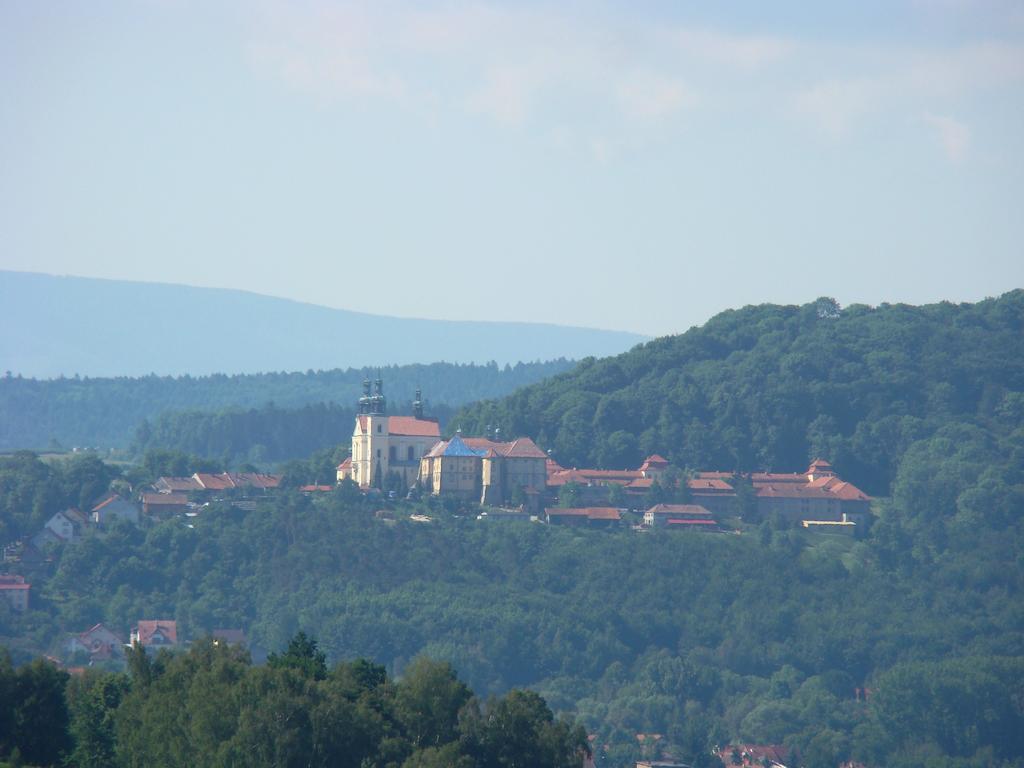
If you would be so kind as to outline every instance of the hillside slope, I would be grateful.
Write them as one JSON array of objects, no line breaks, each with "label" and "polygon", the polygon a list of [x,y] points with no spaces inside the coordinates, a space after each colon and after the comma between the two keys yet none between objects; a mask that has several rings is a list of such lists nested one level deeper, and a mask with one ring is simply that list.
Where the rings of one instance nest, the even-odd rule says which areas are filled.
[{"label": "hillside slope", "polygon": [[235,373],[338,368],[445,361],[464,363],[494,361],[504,363],[615,354],[644,339],[632,333],[528,323],[456,322],[378,316],[318,306],[240,291],[0,271],[0,369],[35,377],[67,375],[98,376]]},{"label": "hillside slope", "polygon": [[913,441],[930,436],[937,425],[957,421],[979,423],[1000,418],[999,409],[1017,401],[1007,395],[1024,392],[1024,290],[1015,290],[995,299],[969,304],[852,306],[842,309],[828,299],[801,306],[753,306],[723,313],[681,335],[657,339],[618,356],[600,360],[585,360],[570,372],[523,389],[502,400],[475,404],[456,417],[467,432],[498,423],[506,433],[531,435],[564,466],[637,467],[643,455],[658,451],[676,465],[696,468],[800,470],[814,454],[830,457],[842,475],[875,494],[887,494],[901,455]]}]

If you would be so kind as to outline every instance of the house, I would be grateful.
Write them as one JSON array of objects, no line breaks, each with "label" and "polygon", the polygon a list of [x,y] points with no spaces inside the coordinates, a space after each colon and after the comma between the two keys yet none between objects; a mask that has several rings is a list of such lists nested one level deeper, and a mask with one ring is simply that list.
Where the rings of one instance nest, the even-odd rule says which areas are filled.
[{"label": "house", "polygon": [[661,476],[669,467],[669,462],[657,453],[648,457],[639,468],[642,478],[655,478]]},{"label": "house", "polygon": [[214,629],[211,633],[215,643],[224,643],[230,646],[241,645],[245,645],[246,641],[245,632],[241,629]]},{"label": "house", "polygon": [[143,493],[141,499],[143,507],[143,513],[148,516],[169,516],[186,512],[189,508],[189,498],[187,494],[182,492],[171,492]]},{"label": "house", "polygon": [[80,652],[88,653],[91,661],[108,660],[113,657],[121,655],[124,643],[122,638],[99,622],[84,632],[71,636],[65,645],[65,651],[70,655]]},{"label": "house", "polygon": [[89,520],[87,516],[76,508],[68,508],[53,515],[44,526],[56,532],[62,539],[70,542],[80,535],[88,524]]},{"label": "house", "polygon": [[705,507],[695,504],[677,504],[659,503],[648,509],[644,514],[644,525],[648,527],[666,527],[672,525],[691,524],[696,527],[707,526],[717,527],[717,523]]},{"label": "house", "polygon": [[583,526],[599,528],[609,528],[616,527],[621,524],[621,513],[619,509],[607,507],[565,508],[552,507],[545,510],[545,519],[550,524],[556,525]]},{"label": "house", "polygon": [[28,610],[30,603],[30,595],[31,585],[25,582],[24,577],[16,574],[0,574],[0,593],[14,611],[23,612]]},{"label": "house", "polygon": [[131,630],[129,642],[133,646],[137,644],[146,648],[171,648],[177,646],[177,631],[176,622],[172,620],[141,620]]},{"label": "house", "polygon": [[124,499],[116,493],[110,493],[102,498],[91,510],[91,519],[98,524],[103,525],[117,519],[127,520],[134,523],[139,521],[139,509],[135,504]]}]

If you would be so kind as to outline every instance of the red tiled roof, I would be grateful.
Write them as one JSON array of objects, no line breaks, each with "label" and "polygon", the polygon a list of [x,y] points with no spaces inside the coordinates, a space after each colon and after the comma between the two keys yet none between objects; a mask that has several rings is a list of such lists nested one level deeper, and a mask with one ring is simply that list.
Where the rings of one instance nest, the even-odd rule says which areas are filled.
[{"label": "red tiled roof", "polygon": [[440,437],[439,423],[435,420],[421,419],[411,416],[389,416],[388,421],[388,428],[389,434],[407,436]]},{"label": "red tiled roof", "polygon": [[550,516],[586,517],[591,520],[609,520],[616,521],[621,520],[621,513],[619,509],[607,507],[567,508],[553,507],[555,508],[546,508],[545,513]]},{"label": "red tiled roof", "polygon": [[95,512],[116,501],[121,500],[121,497],[115,493],[111,493],[106,496],[91,509]]},{"label": "red tiled roof", "polygon": [[688,488],[693,491],[716,492],[733,492],[734,490],[731,485],[719,478],[711,478],[699,477],[687,481]]},{"label": "red tiled roof", "polygon": [[120,636],[106,627],[101,623],[97,623],[96,625],[78,634],[78,638],[84,641],[90,637],[95,633],[101,631],[105,632],[114,637],[117,642],[121,643],[122,641]]},{"label": "red tiled roof", "polygon": [[358,415],[357,418],[357,424],[359,432],[365,434],[367,431],[367,415]]},{"label": "red tiled roof", "polygon": [[254,473],[225,473],[236,487],[254,487],[262,489],[269,489],[279,487],[281,480],[281,475],[266,474],[253,472]]},{"label": "red tiled roof", "polygon": [[540,458],[547,459],[547,454],[543,451],[528,437],[519,437],[511,442],[502,444],[506,448],[498,451],[508,458]]},{"label": "red tiled roof", "polygon": [[188,494],[172,492],[173,493],[146,493],[142,494],[142,503],[148,506],[182,506],[188,503]]},{"label": "red tiled roof", "polygon": [[351,457],[347,457],[338,465],[337,470],[341,471],[344,470],[351,469],[352,461]]},{"label": "red tiled roof", "polygon": [[329,492],[333,490],[335,486],[329,485],[306,485],[299,487],[299,492]]},{"label": "red tiled roof", "polygon": [[639,470],[613,470],[579,469],[574,468],[556,472],[548,477],[548,486],[559,486],[571,482],[582,484],[607,483],[626,485],[641,478]]},{"label": "red tiled roof", "polygon": [[8,591],[9,590],[29,590],[31,587],[31,585],[27,583],[0,583],[0,590]]},{"label": "red tiled roof", "polygon": [[227,474],[196,473],[193,476],[200,485],[206,490],[226,490],[234,487],[232,480]]},{"label": "red tiled roof", "polygon": [[641,471],[657,468],[659,469],[668,467],[669,462],[658,454],[654,454],[646,458],[640,468]]},{"label": "red tiled roof", "polygon": [[140,620],[136,627],[139,637],[139,643],[144,646],[150,643],[151,639],[158,631],[166,637],[171,644],[177,644],[177,631],[176,622],[171,620]]},{"label": "red tiled roof", "polygon": [[156,482],[165,487],[171,492],[201,490],[202,487],[194,477],[160,477]]}]

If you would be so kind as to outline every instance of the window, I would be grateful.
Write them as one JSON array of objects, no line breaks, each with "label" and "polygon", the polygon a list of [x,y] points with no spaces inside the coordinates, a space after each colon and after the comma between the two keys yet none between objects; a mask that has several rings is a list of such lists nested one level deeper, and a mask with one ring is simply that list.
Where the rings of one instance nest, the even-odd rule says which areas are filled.
[{"label": "window", "polygon": [[377,425],[377,431],[379,435],[382,431],[382,425],[380,424]]},{"label": "window", "polygon": [[414,447],[410,446],[407,449],[407,458],[409,461],[413,461],[415,457],[414,452]]},{"label": "window", "polygon": [[395,446],[389,446],[389,462],[395,462],[397,458],[397,450]]},{"label": "window", "polygon": [[381,458],[381,449],[378,448],[376,451],[376,455],[378,459]]}]

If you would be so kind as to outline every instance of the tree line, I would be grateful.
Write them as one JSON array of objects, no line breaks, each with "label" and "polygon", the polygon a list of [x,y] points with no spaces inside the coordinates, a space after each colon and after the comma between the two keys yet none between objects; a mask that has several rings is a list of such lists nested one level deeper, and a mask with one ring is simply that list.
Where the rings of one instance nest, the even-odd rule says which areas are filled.
[{"label": "tree line", "polygon": [[[31,379],[13,375],[0,376],[0,451],[64,449],[77,446],[128,449],[144,419],[156,420],[165,412],[204,412],[214,414],[228,410],[244,412],[274,404],[279,409],[298,411],[307,405],[329,408],[331,403],[351,408],[360,394],[362,379],[377,376],[377,369],[337,369],[324,371],[174,377],[153,375],[144,377]],[[418,386],[432,408],[456,406],[482,398],[497,397],[571,367],[573,362],[560,359],[503,366],[441,363],[382,367],[380,371],[389,400],[396,404],[411,402]],[[160,446],[174,449],[174,443]]]},{"label": "tree line", "polygon": [[300,631],[280,654],[271,654],[266,665],[253,666],[249,652],[206,637],[185,653],[149,655],[141,648],[128,649],[128,673],[91,671],[74,678],[41,659],[16,669],[0,651],[0,759],[14,766],[36,766],[196,768],[218,766],[294,768],[504,768],[508,767],[577,768],[590,750],[584,729],[564,718],[556,718],[542,697],[531,691],[513,690],[500,697],[477,698],[447,663],[417,657],[394,680],[383,667],[363,659],[328,666],[316,642]]}]

